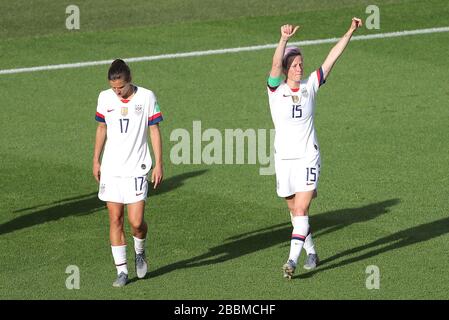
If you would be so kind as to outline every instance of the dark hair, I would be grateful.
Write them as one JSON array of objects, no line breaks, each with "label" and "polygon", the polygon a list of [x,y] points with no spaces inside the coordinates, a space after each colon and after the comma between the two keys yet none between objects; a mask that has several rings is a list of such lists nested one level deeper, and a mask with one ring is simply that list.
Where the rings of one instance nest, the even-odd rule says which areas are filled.
[{"label": "dark hair", "polygon": [[286,48],[282,62],[282,66],[284,71],[288,70],[289,68],[290,61],[289,61],[291,57],[300,56],[302,56],[302,53],[300,49],[296,47],[289,47],[287,48]]},{"label": "dark hair", "polygon": [[113,80],[122,79],[126,81],[126,82],[130,82],[131,80],[131,72],[129,66],[121,59],[117,59],[112,62],[112,63],[108,71],[108,80]]}]

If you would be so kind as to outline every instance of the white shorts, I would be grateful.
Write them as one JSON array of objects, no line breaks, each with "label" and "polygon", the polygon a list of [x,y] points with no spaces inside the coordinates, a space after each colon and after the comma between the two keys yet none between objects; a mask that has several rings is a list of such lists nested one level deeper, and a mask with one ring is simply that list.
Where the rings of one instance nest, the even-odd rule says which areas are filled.
[{"label": "white shorts", "polygon": [[279,197],[288,197],[298,192],[302,192],[316,190],[317,188],[320,172],[320,155],[318,154],[311,157],[285,160],[281,159],[275,157],[275,163],[276,181],[277,193]]},{"label": "white shorts", "polygon": [[138,202],[142,200],[146,200],[148,188],[147,176],[133,177],[117,177],[105,176],[101,175],[100,182],[99,191],[98,196],[100,200],[108,202],[114,202],[118,203],[127,204]]}]

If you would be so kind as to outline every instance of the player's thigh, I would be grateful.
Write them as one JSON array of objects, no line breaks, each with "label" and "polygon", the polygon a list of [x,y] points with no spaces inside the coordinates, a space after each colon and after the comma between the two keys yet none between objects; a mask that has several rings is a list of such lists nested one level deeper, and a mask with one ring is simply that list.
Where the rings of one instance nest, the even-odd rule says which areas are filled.
[{"label": "player's thigh", "polygon": [[308,211],[313,198],[315,194],[315,190],[310,190],[312,191],[297,192],[293,195],[288,197],[285,197],[288,207],[290,211],[293,216],[302,215],[308,215]]},{"label": "player's thigh", "polygon": [[299,192],[295,193],[294,202],[294,210],[293,214],[298,215],[296,214],[304,215],[308,215],[308,211],[316,190],[312,190],[310,191]]},{"label": "player's thigh", "polygon": [[287,197],[285,197],[285,198],[287,205],[291,213],[292,211],[293,213],[295,202],[295,194],[292,195]]},{"label": "player's thigh", "polygon": [[107,205],[110,223],[113,224],[123,225],[124,215],[124,204],[120,203],[112,202],[107,202]]},{"label": "player's thigh", "polygon": [[128,204],[127,206],[128,212],[128,219],[132,227],[139,227],[143,224],[144,220],[145,201],[142,200],[137,202]]}]

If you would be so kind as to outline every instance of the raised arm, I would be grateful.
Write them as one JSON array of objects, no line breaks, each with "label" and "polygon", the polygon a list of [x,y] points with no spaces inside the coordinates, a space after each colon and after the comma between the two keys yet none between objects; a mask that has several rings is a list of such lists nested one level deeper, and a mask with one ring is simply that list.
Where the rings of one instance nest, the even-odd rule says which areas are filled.
[{"label": "raised arm", "polygon": [[327,57],[322,65],[324,79],[326,79],[331,71],[335,63],[343,52],[350,40],[354,32],[358,28],[362,26],[362,20],[358,18],[354,17],[352,21],[351,25],[349,29],[345,34],[331,50]]},{"label": "raised arm", "polygon": [[282,61],[284,53],[287,43],[291,37],[295,34],[299,27],[300,26],[296,26],[287,24],[281,27],[281,36],[277,47],[273,57],[272,66],[270,74],[270,78],[279,78],[283,74],[282,65]]}]

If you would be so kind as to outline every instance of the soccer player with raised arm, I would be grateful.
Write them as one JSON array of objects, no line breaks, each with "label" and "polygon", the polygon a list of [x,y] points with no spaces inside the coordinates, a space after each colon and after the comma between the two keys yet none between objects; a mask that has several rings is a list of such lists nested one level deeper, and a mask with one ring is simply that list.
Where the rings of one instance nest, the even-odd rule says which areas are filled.
[{"label": "soccer player with raised arm", "polygon": [[[117,278],[113,283],[113,287],[123,287],[128,281],[128,274],[124,225],[124,210],[127,205],[128,218],[134,240],[135,260],[136,273],[138,278],[144,278],[147,272],[147,264],[145,254],[145,242],[147,234],[147,225],[144,219],[144,211],[148,188],[147,175],[152,167],[151,180],[154,189],[160,184],[163,177],[162,146],[159,122],[163,120],[155,94],[150,90],[132,84],[131,72],[128,66],[123,60],[118,59],[112,62],[108,72],[108,77],[110,89],[103,91],[99,94],[95,118],[98,122],[96,133],[93,163],[93,174],[99,185],[98,198],[106,202],[109,214],[111,250],[117,271]],[[148,145],[148,135],[150,135],[155,160],[153,165]]]},{"label": "soccer player with raised arm", "polygon": [[281,27],[281,37],[273,57],[271,70],[267,84],[270,110],[276,133],[274,142],[275,154],[275,166],[277,189],[278,196],[286,199],[290,214],[293,227],[289,257],[283,267],[283,276],[290,279],[295,271],[302,248],[306,251],[307,256],[304,268],[309,270],[315,268],[319,262],[318,256],[315,249],[309,224],[309,209],[312,199],[317,196],[317,186],[320,173],[320,150],[314,125],[314,117],[317,91],[325,83],[334,65],[348,44],[354,32],[362,25],[362,20],[353,17],[350,28],[331,50],[322,65],[307,77],[303,76],[304,66],[304,58],[300,49],[296,47],[287,47],[287,43],[300,27],[286,24]]}]

